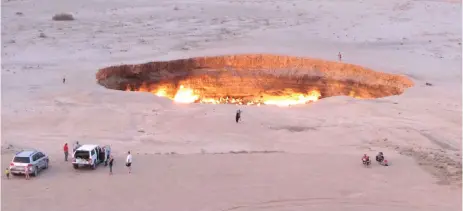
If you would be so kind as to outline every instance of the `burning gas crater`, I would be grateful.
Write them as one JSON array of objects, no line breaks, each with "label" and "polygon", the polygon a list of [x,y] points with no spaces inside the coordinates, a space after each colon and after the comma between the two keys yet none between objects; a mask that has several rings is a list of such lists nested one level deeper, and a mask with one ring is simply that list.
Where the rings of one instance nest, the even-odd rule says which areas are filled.
[{"label": "burning gas crater", "polygon": [[166,88],[169,86],[155,87],[157,86],[152,87],[143,84],[137,88],[133,88],[129,85],[125,91],[129,91],[150,92],[161,97],[167,97],[178,103],[198,103],[221,104],[259,105],[263,104],[272,105],[286,106],[298,104],[303,104],[317,101],[321,95],[319,91],[313,90],[305,94],[296,92],[290,89],[284,91],[287,93],[278,96],[265,94],[259,97],[249,96],[239,96],[233,97],[232,94],[228,94],[212,96],[206,96],[201,93],[200,89],[194,89],[184,86],[186,85],[180,85],[178,89],[176,87]]},{"label": "burning gas crater", "polygon": [[414,82],[403,76],[377,72],[356,65],[305,58],[273,55],[246,55],[239,55],[208,57],[202,57],[169,61],[152,62],[138,65],[128,65],[114,66],[100,69],[96,75],[98,83],[110,89],[129,91],[148,92],[158,96],[169,98],[178,103],[240,104],[245,105],[271,105],[286,106],[314,102],[322,98],[341,95],[364,99],[370,99],[402,94],[406,88],[412,87]]}]

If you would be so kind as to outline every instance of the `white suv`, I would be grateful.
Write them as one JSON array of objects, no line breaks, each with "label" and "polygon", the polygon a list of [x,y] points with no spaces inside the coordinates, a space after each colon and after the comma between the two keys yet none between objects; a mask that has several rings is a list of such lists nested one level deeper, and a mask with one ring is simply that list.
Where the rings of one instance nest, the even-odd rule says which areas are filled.
[{"label": "white suv", "polygon": [[110,147],[108,146],[101,147],[97,145],[81,145],[83,146],[79,146],[75,151],[74,150],[72,163],[74,168],[77,169],[81,166],[88,166],[92,168],[92,169],[96,169],[97,165],[104,162],[106,167],[109,156],[110,151]]}]

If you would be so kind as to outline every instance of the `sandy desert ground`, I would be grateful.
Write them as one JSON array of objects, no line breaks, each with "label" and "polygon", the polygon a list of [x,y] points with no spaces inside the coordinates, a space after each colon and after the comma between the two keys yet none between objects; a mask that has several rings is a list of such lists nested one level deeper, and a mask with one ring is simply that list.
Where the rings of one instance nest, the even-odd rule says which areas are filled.
[{"label": "sandy desert ground", "polygon": [[[81,1],[59,0],[2,0],[2,168],[7,167],[15,149],[38,148],[48,153],[52,159],[50,169],[28,182],[22,178],[2,179],[2,211],[17,211],[29,209],[44,210],[177,210],[357,210],[461,210],[461,141],[462,137],[461,46],[461,3],[456,1],[364,0],[303,1],[299,0],[183,0]],[[336,60],[338,52],[343,52],[343,61],[372,68],[378,71],[407,75],[416,83],[402,95],[373,100],[362,100],[345,97],[326,98],[309,105],[284,108],[269,106],[253,107],[239,106],[243,111],[243,121],[238,125],[233,120],[237,105],[179,105],[147,93],[132,93],[105,89],[95,82],[95,74],[99,68],[111,65],[193,57],[241,53],[270,53]],[[85,143],[110,144],[116,157],[115,175],[110,176],[104,167],[91,171],[76,171],[62,160],[61,150],[64,143],[78,141]],[[375,165],[367,169],[360,164],[362,153],[374,154],[382,150],[393,165],[386,168]],[[134,173],[129,176],[122,165],[127,150],[134,152]],[[59,22],[50,20],[53,14],[67,12],[74,14],[75,21]],[[64,76],[67,84],[61,84]],[[230,153],[244,151],[254,153]]]}]

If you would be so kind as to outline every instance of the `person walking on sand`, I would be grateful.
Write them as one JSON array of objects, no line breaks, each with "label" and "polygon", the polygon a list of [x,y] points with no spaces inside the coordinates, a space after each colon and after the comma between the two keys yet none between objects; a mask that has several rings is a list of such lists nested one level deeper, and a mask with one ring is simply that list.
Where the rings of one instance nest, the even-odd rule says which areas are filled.
[{"label": "person walking on sand", "polygon": [[113,174],[112,169],[114,161],[114,159],[112,155],[109,157],[109,172],[110,170],[109,174],[112,175]]},{"label": "person walking on sand", "polygon": [[63,148],[65,161],[68,161],[68,157],[69,153],[68,145],[66,142]]},{"label": "person walking on sand", "polygon": [[237,124],[240,120],[241,118],[241,110],[238,109],[236,113],[235,119]]},{"label": "person walking on sand", "polygon": [[126,166],[128,167],[129,173],[130,175],[131,171],[132,160],[132,156],[129,150],[128,153],[126,160]]},{"label": "person walking on sand", "polygon": [[9,179],[10,173],[9,168],[6,168],[5,173],[5,174],[7,178],[8,179]]},{"label": "person walking on sand", "polygon": [[339,51],[338,55],[338,59],[340,63],[342,60],[342,55]]},{"label": "person walking on sand", "polygon": [[29,172],[29,168],[27,165],[24,169],[25,176],[26,180],[29,180],[30,178]]}]

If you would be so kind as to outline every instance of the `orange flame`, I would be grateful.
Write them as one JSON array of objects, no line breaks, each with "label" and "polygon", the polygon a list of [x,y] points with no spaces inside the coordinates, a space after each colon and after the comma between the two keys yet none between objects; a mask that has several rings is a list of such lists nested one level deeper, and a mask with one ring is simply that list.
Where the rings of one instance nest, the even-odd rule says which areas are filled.
[{"label": "orange flame", "polygon": [[310,102],[315,102],[320,99],[321,93],[317,90],[313,90],[305,94],[301,93],[292,92],[291,90],[285,90],[286,95],[281,96],[277,96],[263,95],[260,99],[250,100],[245,100],[236,98],[226,97],[211,98],[209,97],[202,97],[199,91],[195,90],[184,85],[179,86],[178,90],[176,90],[174,95],[170,95],[167,87],[161,86],[156,87],[152,88],[143,84],[137,89],[133,89],[129,84],[125,90],[128,91],[149,92],[161,97],[166,97],[172,99],[175,103],[179,103],[186,104],[191,103],[220,104],[229,104],[252,105],[262,105],[260,104],[281,106],[281,107],[294,105],[301,104],[306,104]]},{"label": "orange flame", "polygon": [[194,94],[194,90],[189,88],[185,88],[183,85],[181,85],[174,97],[173,101],[179,103],[192,103],[196,102],[199,98],[199,95]]},{"label": "orange flame", "polygon": [[264,104],[269,105],[283,106],[287,106],[301,104],[306,104],[310,102],[314,102],[318,100],[321,96],[320,92],[315,90],[311,90],[307,95],[299,94],[292,94],[291,96],[287,96],[269,97],[270,98],[264,100]]}]

